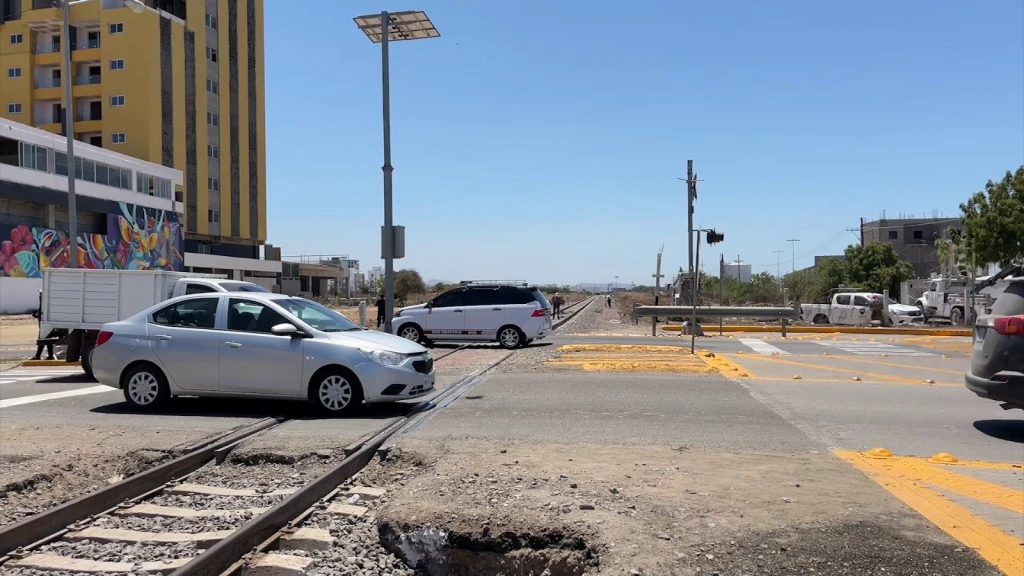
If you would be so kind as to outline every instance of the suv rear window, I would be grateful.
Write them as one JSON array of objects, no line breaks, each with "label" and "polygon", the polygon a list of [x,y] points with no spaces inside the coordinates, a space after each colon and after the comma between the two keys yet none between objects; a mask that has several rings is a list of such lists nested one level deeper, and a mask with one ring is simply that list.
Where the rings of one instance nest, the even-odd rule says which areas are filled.
[{"label": "suv rear window", "polygon": [[1011,282],[1002,293],[998,296],[993,304],[991,311],[991,315],[1002,316],[1014,316],[1024,314],[1024,282]]},{"label": "suv rear window", "polygon": [[531,293],[536,301],[540,303],[543,308],[551,308],[551,306],[547,300],[545,296],[540,290],[535,288],[531,289]]}]

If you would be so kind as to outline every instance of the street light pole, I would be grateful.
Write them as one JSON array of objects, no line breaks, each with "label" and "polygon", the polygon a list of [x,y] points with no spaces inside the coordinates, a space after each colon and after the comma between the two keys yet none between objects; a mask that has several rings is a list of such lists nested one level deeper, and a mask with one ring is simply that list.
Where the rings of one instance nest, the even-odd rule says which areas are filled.
[{"label": "street light pole", "polygon": [[70,8],[68,0],[64,0],[62,4],[63,22],[62,42],[63,62],[64,71],[62,81],[64,85],[64,129],[66,140],[68,194],[68,207],[69,221],[68,228],[70,248],[69,261],[69,268],[78,268],[78,234],[77,227],[76,176],[74,150],[74,115],[72,95],[72,87],[70,27]]},{"label": "street light pole", "polygon": [[392,183],[393,167],[391,163],[390,104],[389,41],[434,38],[441,36],[423,11],[411,11],[392,13],[383,11],[378,14],[365,15],[354,18],[355,22],[371,41],[381,43],[381,56],[384,162],[382,167],[384,194],[384,224],[382,232],[382,250],[385,263],[384,275],[385,279],[385,309],[384,330],[391,333],[394,308],[394,260],[396,256],[395,227],[393,221],[393,204]]},{"label": "street light pole", "polygon": [[[76,171],[74,151],[74,117],[73,94],[73,77],[71,67],[70,14],[70,6],[88,0],[54,0],[60,3],[63,18],[62,31],[63,76],[61,80],[64,85],[64,134],[66,138],[67,171],[68,189],[68,211],[69,221],[68,225],[69,245],[69,268],[79,268],[79,255],[77,221],[76,176]],[[122,0],[123,5],[137,14],[145,11],[145,5],[138,0]]]},{"label": "street light pole", "polygon": [[389,17],[388,12],[382,10],[381,17],[382,96],[383,106],[383,134],[384,162],[382,168],[383,173],[384,201],[384,221],[385,291],[385,311],[384,330],[389,334],[392,330],[392,322],[394,307],[394,241],[392,192],[393,170],[391,163],[390,105],[389,66]]},{"label": "street light pole", "polygon": [[788,239],[787,242],[790,242],[792,246],[792,255],[793,253],[792,268],[793,272],[795,273],[795,249],[796,243],[800,241],[799,239]]}]

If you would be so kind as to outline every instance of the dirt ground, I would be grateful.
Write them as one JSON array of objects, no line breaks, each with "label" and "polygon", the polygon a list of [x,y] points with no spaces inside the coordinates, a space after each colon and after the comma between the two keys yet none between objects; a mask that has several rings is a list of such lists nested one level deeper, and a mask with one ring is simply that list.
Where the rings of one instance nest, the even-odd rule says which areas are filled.
[{"label": "dirt ground", "polygon": [[38,325],[37,320],[30,315],[0,315],[0,348],[34,347],[38,334]]},{"label": "dirt ground", "polygon": [[[607,447],[568,445],[483,445],[465,440],[438,442],[409,439],[379,467],[363,473],[395,488],[392,499],[380,515],[382,541],[410,557],[426,559],[428,574],[546,574],[553,576],[605,573],[639,575],[749,574],[997,574],[985,562],[912,513],[869,480],[827,453],[783,455],[705,453],[662,447]],[[444,535],[445,545],[438,545],[438,535]]]}]

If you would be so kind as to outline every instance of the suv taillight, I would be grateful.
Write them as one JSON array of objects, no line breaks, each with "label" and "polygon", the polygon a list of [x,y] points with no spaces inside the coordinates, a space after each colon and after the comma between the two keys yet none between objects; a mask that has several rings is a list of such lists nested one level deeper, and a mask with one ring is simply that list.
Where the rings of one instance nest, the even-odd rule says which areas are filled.
[{"label": "suv taillight", "polygon": [[543,317],[547,315],[547,310],[544,308],[539,308],[535,310],[534,310],[531,315],[533,317]]},{"label": "suv taillight", "polygon": [[98,347],[107,342],[113,336],[112,332],[106,331],[100,331],[97,336],[95,347]]},{"label": "suv taillight", "polygon": [[993,329],[1000,334],[1005,335],[1024,335],[1024,314],[1018,316],[1000,317],[993,320]]}]

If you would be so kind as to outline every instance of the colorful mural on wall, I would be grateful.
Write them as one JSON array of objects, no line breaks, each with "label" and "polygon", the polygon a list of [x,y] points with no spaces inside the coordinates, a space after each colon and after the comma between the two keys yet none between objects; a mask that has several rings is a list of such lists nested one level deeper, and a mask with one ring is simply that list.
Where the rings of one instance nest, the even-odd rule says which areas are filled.
[{"label": "colorful mural on wall", "polygon": [[[157,269],[179,271],[183,268],[182,245],[184,232],[176,213],[122,203],[119,204],[120,213],[107,214],[107,234],[78,234],[79,268],[102,269],[153,270]],[[0,276],[39,278],[44,268],[67,268],[70,261],[70,243],[66,231],[46,228],[30,228],[25,225],[18,225],[3,234],[4,227],[0,227],[0,248]]]}]

